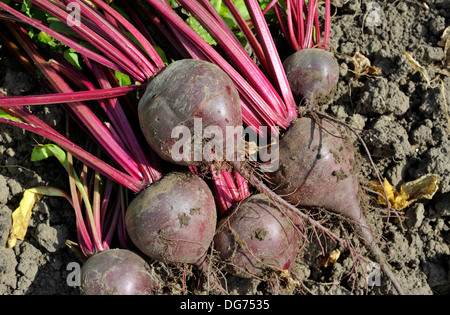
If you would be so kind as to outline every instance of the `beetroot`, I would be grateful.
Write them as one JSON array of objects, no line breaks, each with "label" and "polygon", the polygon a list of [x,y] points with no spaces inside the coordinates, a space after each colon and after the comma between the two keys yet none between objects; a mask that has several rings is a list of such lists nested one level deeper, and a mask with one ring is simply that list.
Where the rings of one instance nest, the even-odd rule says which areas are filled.
[{"label": "beetroot", "polygon": [[334,57],[328,52],[322,49],[314,48],[300,50],[288,57],[283,63],[287,78],[293,94],[296,99],[304,98],[308,103],[330,95],[337,83],[339,75],[339,67]]},{"label": "beetroot", "polygon": [[360,207],[359,196],[359,183],[355,157],[355,150],[352,144],[347,142],[335,123],[331,123],[327,120],[321,118],[320,123],[310,118],[300,118],[293,124],[280,141],[279,148],[279,169],[270,176],[277,193],[294,205],[321,207],[344,216],[352,222],[357,232],[366,243],[369,249],[376,259],[382,269],[388,276],[399,293],[403,292],[383,254],[379,248],[367,223],[364,215]]},{"label": "beetroot", "polygon": [[284,135],[279,144],[279,168],[272,175],[276,193],[293,204],[305,206],[312,206],[323,207],[332,211],[342,213],[353,220],[359,220],[359,202],[358,198],[359,184],[357,173],[354,146],[349,142],[345,142],[339,130],[336,125],[324,120],[320,121],[322,128],[312,119],[308,118],[301,118],[296,121]]},{"label": "beetroot", "polygon": [[[239,94],[229,76],[216,65],[205,61],[190,59],[183,59],[172,63],[151,81],[138,107],[140,126],[147,141],[154,150],[165,160],[182,165],[197,166],[213,160],[208,157],[209,152],[202,151],[212,134],[202,134],[209,127],[211,132],[219,131],[223,133],[214,137],[223,138],[223,144],[230,143],[237,140],[236,135],[226,132],[226,127],[242,126],[242,121]],[[184,142],[188,146],[179,146],[180,142]],[[221,151],[225,152],[223,146]],[[186,130],[188,134],[183,134]]]},{"label": "beetroot", "polygon": [[167,175],[144,190],[130,203],[126,215],[126,227],[132,241],[143,253],[156,260],[172,263],[200,263],[213,239],[216,227],[217,219],[214,197],[207,184],[199,177],[191,173],[174,172]]},{"label": "beetroot", "polygon": [[122,249],[111,249],[96,254],[90,257],[84,264],[81,270],[81,293],[85,295],[152,295],[157,287],[157,283],[149,272],[149,267],[143,258],[128,250]]},{"label": "beetroot", "polygon": [[218,251],[221,258],[228,263],[229,269],[232,274],[242,277],[250,277],[254,275],[261,275],[266,270],[288,270],[292,262],[294,261],[300,246],[301,239],[300,234],[296,228],[285,215],[281,213],[269,198],[262,194],[251,196],[241,203],[229,217],[222,219],[218,226],[217,233],[214,239],[215,249]]}]

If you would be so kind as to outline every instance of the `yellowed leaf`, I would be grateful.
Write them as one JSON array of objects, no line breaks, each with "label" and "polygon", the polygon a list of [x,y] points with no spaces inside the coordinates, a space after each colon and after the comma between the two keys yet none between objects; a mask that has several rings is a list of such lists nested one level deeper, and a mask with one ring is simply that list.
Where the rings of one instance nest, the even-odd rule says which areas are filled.
[{"label": "yellowed leaf", "polygon": [[423,9],[428,10],[429,10],[429,7],[426,3],[426,2],[415,0],[414,1],[415,3],[423,8]]},{"label": "yellowed leaf", "polygon": [[[383,186],[386,191],[390,207],[397,210],[402,210],[404,209],[419,199],[423,198],[431,200],[439,188],[440,177],[433,174],[429,174],[423,176],[416,180],[403,184],[400,188],[400,193],[391,185],[387,179],[384,179]],[[378,198],[378,204],[386,205],[383,189],[377,180],[371,183],[373,189],[381,194]]]},{"label": "yellowed leaf", "polygon": [[372,75],[376,75],[380,73],[381,72],[381,68],[374,66],[372,66],[370,60],[362,54],[358,52],[356,52],[352,58],[350,60],[353,66],[354,70],[354,72],[357,78],[363,75],[367,75],[368,74]]},{"label": "yellowed leaf", "polygon": [[36,201],[40,200],[42,195],[38,194],[34,189],[29,189],[24,192],[22,200],[20,202],[19,206],[12,214],[12,219],[13,223],[7,245],[9,249],[10,248],[14,247],[18,239],[23,240],[26,234],[33,207]]},{"label": "yellowed leaf", "polygon": [[407,58],[410,63],[410,64],[414,71],[419,71],[422,76],[424,77],[427,82],[427,85],[430,86],[431,82],[430,77],[426,69],[417,61],[413,58],[411,54],[405,51],[401,53]]},{"label": "yellowed leaf", "polygon": [[408,182],[401,186],[402,190],[405,194],[409,196],[410,199],[415,200],[422,198],[428,199],[432,199],[435,194],[439,188],[440,177],[436,175],[426,175],[414,181]]},{"label": "yellowed leaf", "polygon": [[63,191],[56,188],[50,187],[34,187],[36,188],[26,189],[21,200],[18,208],[12,213],[12,226],[7,244],[7,248],[13,248],[16,244],[17,240],[24,240],[28,227],[33,207],[34,207],[35,203],[41,199],[43,195],[49,196],[60,197],[64,197],[70,199]]},{"label": "yellowed leaf", "polygon": [[[93,6],[94,8],[98,9],[98,6],[91,1],[90,0],[86,0],[86,2]],[[114,1],[112,0],[107,0],[106,3],[108,4],[110,4]]]}]

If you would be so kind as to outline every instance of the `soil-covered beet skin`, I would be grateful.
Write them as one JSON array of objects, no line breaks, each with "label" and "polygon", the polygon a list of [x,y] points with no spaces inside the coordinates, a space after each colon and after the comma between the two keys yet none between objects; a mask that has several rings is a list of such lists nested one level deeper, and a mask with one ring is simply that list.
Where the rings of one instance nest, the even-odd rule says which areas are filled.
[{"label": "soil-covered beet skin", "polygon": [[167,175],[141,192],[129,205],[126,215],[126,228],[133,243],[145,254],[154,259],[165,262],[180,263],[197,263],[205,254],[213,239],[217,222],[216,208],[213,194],[205,181],[198,176],[188,172],[174,172]]},{"label": "soil-covered beet skin", "polygon": [[[198,142],[203,145],[213,134],[205,135],[199,134],[209,127],[221,130],[224,144],[241,139],[237,136],[226,132],[227,126],[231,127],[242,126],[242,120],[239,94],[232,81],[225,72],[216,65],[205,61],[190,59],[184,59],[173,62],[150,82],[143,97],[139,103],[138,110],[140,126],[145,137],[150,146],[164,159],[170,162],[183,165],[198,166],[207,162],[211,162],[194,144],[193,137],[199,137]],[[189,140],[191,149],[189,153],[183,152],[177,147],[174,149],[178,156],[185,154],[187,158],[180,159],[172,153],[172,147],[179,141],[184,142]],[[190,131],[190,135],[183,135],[175,127],[185,127]],[[202,124],[194,129],[194,122]],[[195,155],[193,149],[197,150]]]},{"label": "soil-covered beet skin", "polygon": [[81,270],[81,294],[86,295],[152,295],[157,286],[157,283],[149,272],[149,267],[143,258],[129,250],[121,249],[111,249],[96,254],[90,257],[84,264]]},{"label": "soil-covered beet skin", "polygon": [[224,219],[219,223],[216,235],[214,239],[214,246],[223,260],[228,262],[229,269],[232,274],[242,277],[247,278],[257,275],[261,275],[266,270],[287,270],[295,259],[300,246],[301,238],[298,230],[282,212],[263,194],[259,194],[251,196],[241,203],[229,217]]}]

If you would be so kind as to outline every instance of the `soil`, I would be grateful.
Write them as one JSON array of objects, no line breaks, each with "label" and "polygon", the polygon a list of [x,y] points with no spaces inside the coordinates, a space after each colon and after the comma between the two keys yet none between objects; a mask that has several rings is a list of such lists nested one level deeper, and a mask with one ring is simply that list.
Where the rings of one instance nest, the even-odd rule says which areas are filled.
[{"label": "soil", "polygon": [[[443,0],[430,0],[426,2],[419,0],[378,1],[334,0],[336,14],[332,21],[331,44],[340,65],[340,80],[332,100],[321,109],[357,128],[366,130],[362,133],[379,173],[398,189],[401,184],[416,179],[425,174],[438,174],[441,178],[440,187],[432,200],[420,199],[386,223],[384,208],[375,204],[373,195],[364,191],[365,209],[376,234],[384,238],[388,247],[384,247],[389,262],[407,293],[417,295],[445,295],[450,293],[450,128],[448,107],[450,103],[450,78],[445,69],[444,49],[439,42],[444,31],[450,24],[450,2]],[[74,213],[70,206],[64,199],[44,197],[34,208],[26,238],[11,249],[4,248],[11,225],[11,213],[18,205],[25,189],[41,185],[68,186],[65,171],[56,161],[30,162],[30,155],[33,145],[48,142],[37,136],[6,125],[0,125],[0,295],[78,294],[78,290],[67,283],[71,270],[70,263],[79,261],[65,243],[67,239],[76,241]],[[320,244],[314,236],[300,251],[292,271],[290,281],[276,277],[268,280],[228,278],[228,291],[233,294],[298,294],[394,294],[391,284],[383,275],[379,278],[374,274],[377,270],[376,266],[359,259],[358,281],[354,281],[354,260],[347,251],[342,252],[336,263],[323,266],[322,247],[327,255],[338,246],[322,238]],[[38,83],[27,73],[4,47],[0,47],[0,90],[10,96],[44,93]],[[64,113],[56,106],[32,107],[34,112],[52,126],[64,128]],[[374,69],[381,69],[377,74],[356,74],[351,59],[358,52],[368,58]],[[153,264],[153,268],[163,271],[166,279],[195,274],[195,270],[179,267],[178,273],[169,266]],[[368,163],[367,155],[361,147],[361,155],[365,163],[360,177],[365,181],[374,179],[375,175]],[[163,286],[163,293],[179,294],[185,291],[180,281]],[[361,242],[353,235],[351,229],[346,229],[346,234],[364,257],[370,258]],[[427,71],[428,79],[424,73],[414,69],[404,52],[408,53]],[[345,232],[337,224],[332,230],[343,237]],[[365,279],[374,280],[371,287]]]}]

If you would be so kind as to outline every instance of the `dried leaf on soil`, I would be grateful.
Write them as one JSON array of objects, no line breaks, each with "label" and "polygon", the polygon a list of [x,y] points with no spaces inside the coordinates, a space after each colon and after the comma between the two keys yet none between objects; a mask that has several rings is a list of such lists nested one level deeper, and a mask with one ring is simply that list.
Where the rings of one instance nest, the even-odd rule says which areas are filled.
[{"label": "dried leaf on soil", "polygon": [[[419,199],[423,198],[431,200],[439,188],[440,177],[433,174],[429,174],[423,176],[416,180],[408,182],[402,185],[399,192],[391,185],[387,179],[384,179],[383,186],[386,191],[391,208],[398,210],[402,210],[404,209]],[[373,189],[381,194],[378,198],[378,204],[386,205],[383,189],[377,180],[371,183]]]},{"label": "dried leaf on soil", "polygon": [[437,44],[440,46],[444,48],[444,67],[448,70],[450,70],[450,26],[444,30],[444,31],[441,37],[441,41]]},{"label": "dried leaf on soil", "polygon": [[426,4],[427,3],[423,1],[413,0],[415,3],[421,7],[426,10],[429,10],[429,6]]},{"label": "dried leaf on soil", "polygon": [[406,57],[410,63],[413,70],[418,71],[419,71],[422,76],[424,77],[427,82],[427,84],[429,87],[431,82],[430,77],[427,71],[423,66],[419,64],[419,62],[414,59],[411,54],[405,51],[401,53],[406,56]]},{"label": "dried leaf on soil", "polygon": [[[98,9],[98,6],[94,3],[92,1],[86,0],[86,2],[87,2],[92,6],[97,9]],[[115,0],[108,0],[104,2],[108,3],[106,4],[110,4]]]}]

